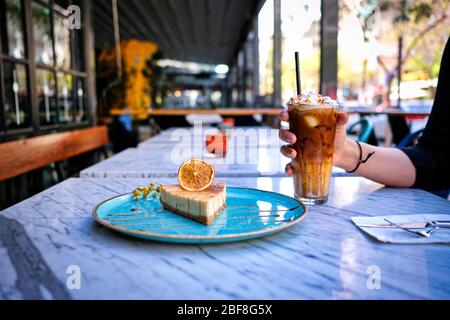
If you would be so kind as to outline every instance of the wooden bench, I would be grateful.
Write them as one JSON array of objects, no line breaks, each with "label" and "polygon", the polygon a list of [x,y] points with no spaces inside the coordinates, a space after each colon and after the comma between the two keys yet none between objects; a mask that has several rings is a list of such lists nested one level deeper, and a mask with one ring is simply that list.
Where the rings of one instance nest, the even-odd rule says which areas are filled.
[{"label": "wooden bench", "polygon": [[108,135],[108,130],[106,126],[95,127],[67,132],[46,135],[15,141],[0,144],[0,182],[46,166],[87,152],[101,148],[110,143]]}]

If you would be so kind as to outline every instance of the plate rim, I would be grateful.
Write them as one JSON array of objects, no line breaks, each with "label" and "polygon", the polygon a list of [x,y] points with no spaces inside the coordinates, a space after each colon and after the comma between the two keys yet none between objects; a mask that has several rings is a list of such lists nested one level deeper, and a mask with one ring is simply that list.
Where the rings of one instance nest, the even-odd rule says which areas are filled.
[{"label": "plate rim", "polygon": [[224,240],[238,238],[244,238],[273,233],[290,227],[302,221],[308,215],[308,208],[303,202],[293,197],[272,191],[262,190],[254,188],[238,187],[226,187],[228,188],[249,190],[280,195],[291,199],[297,202],[303,208],[303,212],[302,216],[295,220],[279,226],[270,227],[260,230],[243,233],[237,233],[222,235],[177,235],[156,233],[137,230],[133,231],[129,229],[125,228],[109,223],[104,219],[100,218],[97,213],[98,208],[105,203],[116,198],[131,194],[131,192],[118,195],[112,197],[104,200],[99,203],[93,208],[92,213],[95,221],[100,224],[120,233],[140,235],[157,239],[196,240]]}]

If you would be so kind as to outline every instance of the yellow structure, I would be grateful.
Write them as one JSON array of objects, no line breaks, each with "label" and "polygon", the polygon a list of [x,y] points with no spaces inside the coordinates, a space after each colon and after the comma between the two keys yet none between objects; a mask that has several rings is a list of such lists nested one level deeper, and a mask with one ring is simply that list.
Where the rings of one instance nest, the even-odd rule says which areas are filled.
[{"label": "yellow structure", "polygon": [[[115,90],[113,101],[108,102],[109,106],[107,106],[113,113],[120,109],[130,110],[133,115],[139,119],[144,119],[148,117],[148,112],[151,102],[151,85],[149,77],[152,71],[148,68],[147,61],[151,59],[158,49],[157,45],[151,42],[136,40],[129,40],[121,43],[121,50],[123,70],[123,78],[122,85],[111,87],[111,91]],[[107,49],[99,55],[98,60],[100,69],[98,73],[99,77],[106,77],[110,79],[109,82],[118,80],[111,80],[111,76],[115,68],[114,64],[115,56],[113,49]]]},{"label": "yellow structure", "polygon": [[[143,72],[147,67],[147,62],[157,50],[157,47],[154,43],[135,40],[132,40],[121,43],[123,65],[124,69],[124,75],[127,80],[127,84],[125,100],[125,107],[137,112],[136,113],[136,117],[144,119],[148,117],[148,109],[151,103],[151,95],[149,78]],[[151,74],[151,70],[147,70],[147,74]]]}]

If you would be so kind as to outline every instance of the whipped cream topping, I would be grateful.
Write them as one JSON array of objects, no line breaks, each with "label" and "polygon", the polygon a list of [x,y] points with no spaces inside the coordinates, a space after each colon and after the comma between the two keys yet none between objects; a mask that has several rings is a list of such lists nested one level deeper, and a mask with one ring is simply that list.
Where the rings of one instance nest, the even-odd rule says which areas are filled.
[{"label": "whipped cream topping", "polygon": [[310,92],[306,92],[299,95],[293,97],[289,100],[288,105],[310,105],[314,106],[323,105],[334,106],[338,106],[338,105],[337,101],[333,99],[328,96],[324,96]]}]

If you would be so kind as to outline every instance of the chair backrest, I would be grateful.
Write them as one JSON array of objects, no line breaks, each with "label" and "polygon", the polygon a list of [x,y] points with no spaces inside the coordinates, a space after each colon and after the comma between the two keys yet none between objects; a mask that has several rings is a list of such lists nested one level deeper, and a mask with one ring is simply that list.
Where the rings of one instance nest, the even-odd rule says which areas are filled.
[{"label": "chair backrest", "polygon": [[0,181],[6,180],[45,166],[51,163],[53,163],[97,149],[109,144],[108,130],[106,126],[91,127],[93,128],[82,129],[66,132],[46,135],[20,140],[8,142],[0,144]]},{"label": "chair backrest", "polygon": [[354,130],[358,127],[360,127],[358,135],[358,141],[363,142],[368,142],[370,136],[373,131],[373,126],[371,122],[366,118],[364,118],[348,127],[347,129],[347,133],[350,134],[354,133]]},{"label": "chair backrest", "polygon": [[400,142],[397,146],[398,147],[405,147],[407,146],[415,140],[417,140],[422,134],[424,130],[425,129],[421,129],[417,131],[408,135],[404,138]]}]

